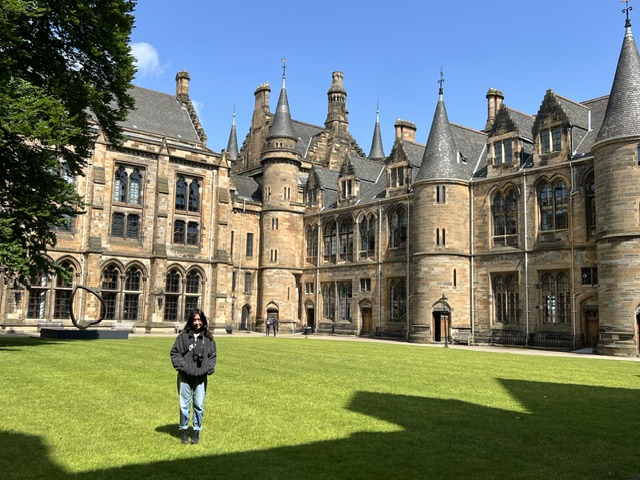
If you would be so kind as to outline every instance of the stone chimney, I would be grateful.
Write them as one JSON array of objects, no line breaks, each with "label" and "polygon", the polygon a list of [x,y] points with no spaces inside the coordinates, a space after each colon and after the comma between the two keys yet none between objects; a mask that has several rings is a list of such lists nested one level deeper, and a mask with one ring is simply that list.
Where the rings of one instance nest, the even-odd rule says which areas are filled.
[{"label": "stone chimney", "polygon": [[182,71],[177,73],[175,78],[176,80],[176,96],[180,101],[185,102],[189,95],[189,85],[190,77],[187,71]]},{"label": "stone chimney", "polygon": [[499,90],[494,88],[490,88],[486,95],[488,103],[488,113],[487,122],[485,126],[485,132],[491,129],[493,122],[498,111],[503,102],[504,98],[503,93]]},{"label": "stone chimney", "polygon": [[394,125],[395,129],[395,136],[396,140],[405,140],[410,142],[415,143],[416,133],[417,128],[415,124],[409,121],[398,119]]}]

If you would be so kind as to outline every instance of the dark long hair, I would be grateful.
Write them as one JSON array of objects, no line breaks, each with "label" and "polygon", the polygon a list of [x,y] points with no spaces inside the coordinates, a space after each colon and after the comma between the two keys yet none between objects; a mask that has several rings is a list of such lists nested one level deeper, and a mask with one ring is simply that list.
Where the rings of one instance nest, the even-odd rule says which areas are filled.
[{"label": "dark long hair", "polygon": [[208,319],[204,313],[201,309],[195,308],[191,312],[186,323],[184,330],[186,332],[196,332],[193,324],[195,316],[198,314],[203,324],[202,330],[205,336],[211,339],[213,338],[211,333],[208,327]]}]

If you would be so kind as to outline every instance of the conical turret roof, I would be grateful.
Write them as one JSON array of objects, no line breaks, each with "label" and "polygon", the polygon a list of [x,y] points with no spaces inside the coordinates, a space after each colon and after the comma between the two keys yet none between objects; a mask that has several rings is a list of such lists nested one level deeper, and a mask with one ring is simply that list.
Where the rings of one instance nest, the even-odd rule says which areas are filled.
[{"label": "conical turret roof", "polygon": [[237,161],[238,154],[239,154],[237,137],[236,128],[236,120],[235,107],[234,109],[232,125],[227,146],[226,151],[228,159],[232,162]]},{"label": "conical turret roof", "polygon": [[273,121],[266,139],[278,137],[286,137],[294,139],[297,138],[294,133],[286,89],[286,76],[283,68],[282,87],[280,93]]},{"label": "conical turret roof", "polygon": [[377,109],[376,114],[376,120],[372,142],[370,153],[368,157],[369,159],[378,160],[382,160],[386,158],[383,148],[379,120],[379,109]]},{"label": "conical turret roof", "polygon": [[596,140],[598,142],[621,136],[640,136],[640,56],[631,29],[631,23],[627,17],[623,43],[604,119]]},{"label": "conical turret roof", "polygon": [[458,156],[458,152],[452,131],[450,126],[441,88],[439,93],[439,97],[427,143],[424,152],[421,165],[415,179],[416,182],[421,180],[443,178],[458,178],[457,170]]}]

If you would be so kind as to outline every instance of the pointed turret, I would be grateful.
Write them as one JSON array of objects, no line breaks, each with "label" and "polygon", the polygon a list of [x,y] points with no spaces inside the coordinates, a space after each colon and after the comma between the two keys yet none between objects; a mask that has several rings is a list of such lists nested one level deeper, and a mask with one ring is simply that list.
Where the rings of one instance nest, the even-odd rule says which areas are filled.
[{"label": "pointed turret", "polygon": [[277,137],[284,137],[294,139],[296,139],[293,128],[286,89],[286,64],[283,64],[282,86],[272,125],[267,136],[267,140]]},{"label": "pointed turret", "polygon": [[440,178],[451,178],[458,160],[458,152],[451,128],[449,122],[447,113],[443,98],[443,91],[442,84],[444,81],[441,74],[438,104],[436,108],[421,165],[415,180],[416,182],[422,180]]},{"label": "pointed turret", "polygon": [[238,145],[236,129],[236,117],[235,106],[234,108],[232,124],[226,151],[229,161],[235,163],[237,160],[239,151],[238,150]]},{"label": "pointed turret", "polygon": [[380,128],[379,119],[379,107],[377,107],[376,114],[376,120],[372,142],[370,153],[368,158],[374,160],[383,160],[387,157],[384,153]]},{"label": "pointed turret", "polygon": [[632,136],[640,136],[640,56],[631,29],[631,23],[627,13],[627,18],[625,26],[625,34],[603,123],[597,137],[596,142],[607,140],[615,137]]}]

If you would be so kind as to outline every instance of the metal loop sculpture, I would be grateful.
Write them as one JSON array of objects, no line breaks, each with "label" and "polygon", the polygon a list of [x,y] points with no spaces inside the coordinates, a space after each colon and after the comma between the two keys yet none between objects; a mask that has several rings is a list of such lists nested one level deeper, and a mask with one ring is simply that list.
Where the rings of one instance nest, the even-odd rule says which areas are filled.
[{"label": "metal loop sculpture", "polygon": [[[99,324],[105,317],[107,311],[105,302],[101,294],[96,290],[92,288],[86,286],[80,285],[76,285],[72,291],[70,299],[70,306],[69,311],[71,319],[73,323],[78,329],[82,330],[86,329],[91,326]],[[101,313],[99,319],[94,321],[81,324],[79,324],[74,313],[74,298],[76,293],[78,289],[82,289],[96,296],[101,304]]]}]

